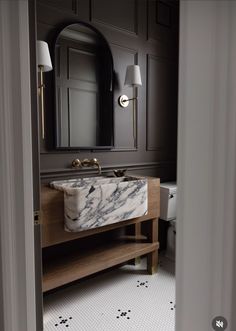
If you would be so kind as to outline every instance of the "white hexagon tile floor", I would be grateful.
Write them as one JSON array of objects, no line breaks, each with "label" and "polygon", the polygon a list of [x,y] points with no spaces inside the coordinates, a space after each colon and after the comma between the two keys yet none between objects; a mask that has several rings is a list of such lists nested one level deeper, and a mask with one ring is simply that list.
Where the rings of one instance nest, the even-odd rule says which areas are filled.
[{"label": "white hexagon tile floor", "polygon": [[145,269],[146,259],[142,259],[141,265],[135,266],[125,266],[83,281],[45,296],[44,301],[44,331],[60,331],[64,330],[79,331],[127,331],[131,330],[136,331],[140,330],[145,331],[175,331],[175,288],[174,263],[166,258],[161,257],[159,262],[158,273],[154,275],[148,275]]}]

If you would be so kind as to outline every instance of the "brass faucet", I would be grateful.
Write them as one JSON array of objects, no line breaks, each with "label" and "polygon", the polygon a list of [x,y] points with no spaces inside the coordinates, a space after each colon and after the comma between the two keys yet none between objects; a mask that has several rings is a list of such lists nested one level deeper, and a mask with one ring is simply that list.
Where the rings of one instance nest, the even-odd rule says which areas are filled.
[{"label": "brass faucet", "polygon": [[92,167],[96,166],[98,168],[99,176],[101,173],[101,167],[99,163],[98,159],[94,158],[92,159],[85,159],[81,161],[78,159],[74,159],[72,162],[72,167],[75,168],[88,167]]}]

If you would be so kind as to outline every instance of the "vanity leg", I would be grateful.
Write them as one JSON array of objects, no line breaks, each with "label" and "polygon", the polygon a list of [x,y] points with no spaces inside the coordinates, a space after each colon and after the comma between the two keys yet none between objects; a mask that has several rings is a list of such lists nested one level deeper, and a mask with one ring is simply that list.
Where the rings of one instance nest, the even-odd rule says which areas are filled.
[{"label": "vanity leg", "polygon": [[[147,232],[148,241],[154,243],[158,242],[158,218],[157,218],[150,220],[148,223],[148,234]],[[158,258],[158,249],[155,250],[147,255],[147,270],[149,274],[153,274],[157,272]]]},{"label": "vanity leg", "polygon": [[147,269],[148,273],[152,275],[153,274],[157,273],[158,256],[158,251],[156,250],[157,251],[148,254],[147,257]]},{"label": "vanity leg", "polygon": [[[135,242],[140,242],[142,232],[141,231],[141,223],[136,223],[132,226],[132,230],[128,232],[128,235],[132,235],[134,239]],[[141,262],[141,257],[137,257],[133,259],[130,263],[131,265],[135,265],[136,266],[140,264]]]},{"label": "vanity leg", "polygon": [[[135,226],[135,237],[137,242],[139,241],[142,233],[141,232],[141,223],[136,223]],[[141,257],[138,257],[134,259],[134,265],[139,265],[141,262]]]}]

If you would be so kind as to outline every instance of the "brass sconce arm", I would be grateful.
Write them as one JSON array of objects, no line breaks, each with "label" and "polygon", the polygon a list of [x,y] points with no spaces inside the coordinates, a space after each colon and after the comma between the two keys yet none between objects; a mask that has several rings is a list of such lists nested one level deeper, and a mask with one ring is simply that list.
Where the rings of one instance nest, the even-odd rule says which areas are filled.
[{"label": "brass sconce arm", "polygon": [[43,66],[41,65],[38,66],[39,70],[39,85],[38,85],[40,101],[41,115],[41,127],[42,133],[41,131],[42,137],[43,140],[45,137],[45,123],[44,106],[44,91],[45,85],[43,81]]}]

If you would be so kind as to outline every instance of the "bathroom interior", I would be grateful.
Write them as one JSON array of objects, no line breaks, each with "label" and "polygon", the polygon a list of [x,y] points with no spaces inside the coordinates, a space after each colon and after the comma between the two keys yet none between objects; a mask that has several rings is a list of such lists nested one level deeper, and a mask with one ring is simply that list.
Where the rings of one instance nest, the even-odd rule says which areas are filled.
[{"label": "bathroom interior", "polygon": [[38,164],[36,157],[35,168],[39,170],[40,176],[34,175],[35,185],[40,187],[40,196],[34,195],[36,232],[40,249],[36,250],[36,258],[42,267],[41,288],[37,290],[43,293],[43,330],[74,330],[103,331],[118,330],[173,331],[175,327],[175,248],[177,135],[178,55],[179,1],[161,0],[35,0],[30,2],[31,78],[36,87],[32,94],[32,104],[39,114],[33,120],[32,127],[39,130],[38,139],[34,139],[35,155],[39,150]]}]

